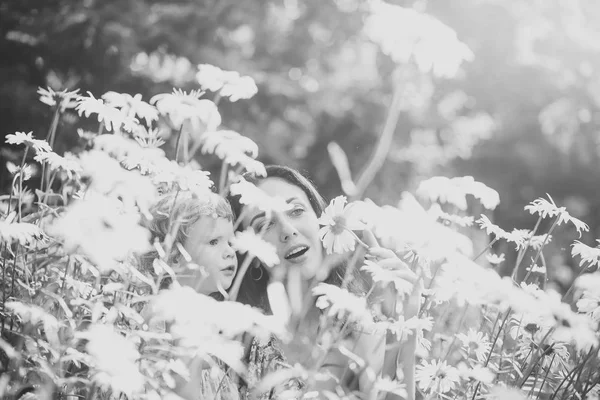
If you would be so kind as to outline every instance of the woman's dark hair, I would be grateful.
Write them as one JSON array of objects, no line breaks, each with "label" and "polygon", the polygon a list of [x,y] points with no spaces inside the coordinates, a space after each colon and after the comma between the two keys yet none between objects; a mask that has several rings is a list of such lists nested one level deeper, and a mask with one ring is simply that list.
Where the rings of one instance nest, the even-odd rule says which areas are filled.
[{"label": "woman's dark hair", "polygon": [[[267,174],[265,178],[247,174],[243,177],[249,182],[257,185],[263,180],[269,178],[279,178],[301,189],[306,195],[316,216],[320,216],[326,207],[326,202],[311,181],[297,170],[285,166],[275,165],[269,165],[265,167]],[[258,307],[267,313],[271,312],[267,296],[267,286],[270,278],[268,270],[261,264],[255,260],[242,280],[237,300],[243,303]],[[342,283],[346,270],[346,263],[341,264],[333,268],[325,282],[338,286]],[[348,288],[351,292],[364,294],[366,283],[363,277],[352,279]],[[239,196],[229,196],[229,200],[236,218],[242,214],[243,205],[239,201]],[[243,257],[238,257],[238,264],[243,263]],[[245,228],[240,225],[237,229],[241,230]]]}]

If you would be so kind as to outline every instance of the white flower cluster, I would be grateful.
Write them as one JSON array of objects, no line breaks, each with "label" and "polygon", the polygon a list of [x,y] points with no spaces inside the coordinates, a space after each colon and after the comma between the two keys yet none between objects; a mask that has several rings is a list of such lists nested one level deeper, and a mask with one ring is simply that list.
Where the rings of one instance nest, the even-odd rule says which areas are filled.
[{"label": "white flower cluster", "polygon": [[474,56],[471,50],[457,38],[456,32],[451,28],[432,16],[418,11],[414,9],[391,4],[381,1],[371,2],[371,9],[370,14],[367,18],[364,29],[369,38],[381,46],[382,51],[387,54],[397,63],[405,63],[413,59],[420,70],[426,73],[431,72],[434,76],[450,78],[455,76],[464,61],[471,61]]},{"label": "white flower cluster", "polygon": [[217,92],[220,96],[229,98],[230,101],[234,102],[240,99],[249,99],[259,92],[254,81],[250,76],[240,76],[239,72],[231,71],[225,71],[215,66],[207,64],[199,64],[196,78],[201,87],[212,92]]},{"label": "white flower cluster", "polygon": [[437,201],[443,204],[448,204],[454,206],[463,211],[467,210],[467,195],[470,195],[479,200],[484,207],[491,210],[495,209],[498,205],[500,201],[498,192],[482,183],[476,181],[470,176],[453,178],[441,177],[437,176],[421,182],[417,190],[417,194],[424,199],[433,202]]}]

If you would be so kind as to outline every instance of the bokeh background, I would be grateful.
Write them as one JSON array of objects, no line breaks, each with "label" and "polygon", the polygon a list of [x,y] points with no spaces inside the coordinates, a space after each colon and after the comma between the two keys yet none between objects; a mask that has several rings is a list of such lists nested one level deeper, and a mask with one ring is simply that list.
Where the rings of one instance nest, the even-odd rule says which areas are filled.
[{"label": "bokeh background", "polygon": [[[326,148],[334,141],[346,152],[352,174],[358,176],[372,154],[390,111],[399,117],[384,163],[364,195],[381,204],[396,204],[403,190],[413,191],[421,180],[435,175],[454,176],[471,175],[500,192],[501,203],[491,216],[503,229],[532,228],[536,220],[522,209],[528,202],[549,193],[557,203],[590,225],[590,232],[580,240],[594,245],[600,222],[599,155],[600,147],[600,3],[596,0],[412,0],[387,2],[403,8],[392,14],[373,1],[343,0],[80,0],[3,0],[0,4],[0,116],[2,136],[15,131],[33,131],[38,138],[45,138],[52,111],[38,100],[37,88],[49,86],[57,90],[79,88],[99,96],[108,90],[141,94],[146,101],[154,94],[171,91],[174,86],[187,90],[199,88],[195,75],[197,64],[206,63],[254,77],[260,92],[251,100],[219,103],[225,127],[249,136],[259,144],[261,162],[286,164],[307,171],[327,198],[341,193],[341,185]],[[567,282],[572,265],[568,250],[577,233],[564,228],[557,232],[545,256],[555,280]],[[60,153],[78,146],[77,128],[83,123],[75,113],[61,120],[56,151]],[[2,144],[2,160],[17,160],[18,155]],[[9,183],[3,161],[0,180],[3,193]],[[213,168],[209,159],[202,167]]]}]

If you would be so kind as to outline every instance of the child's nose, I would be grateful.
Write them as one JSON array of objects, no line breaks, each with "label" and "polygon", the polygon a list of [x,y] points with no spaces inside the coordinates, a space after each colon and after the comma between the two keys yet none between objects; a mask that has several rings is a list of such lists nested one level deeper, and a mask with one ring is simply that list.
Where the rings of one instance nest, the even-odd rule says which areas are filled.
[{"label": "child's nose", "polygon": [[232,258],[235,256],[235,250],[228,244],[223,255],[223,259]]}]

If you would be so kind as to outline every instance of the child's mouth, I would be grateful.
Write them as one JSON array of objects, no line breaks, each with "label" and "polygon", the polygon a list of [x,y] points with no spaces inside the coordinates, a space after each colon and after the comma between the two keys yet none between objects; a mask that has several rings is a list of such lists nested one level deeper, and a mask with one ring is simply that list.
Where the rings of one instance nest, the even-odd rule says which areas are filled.
[{"label": "child's mouth", "polygon": [[234,274],[235,272],[235,266],[229,266],[221,270],[222,272],[227,273]]}]

